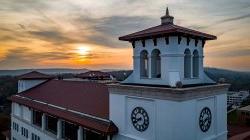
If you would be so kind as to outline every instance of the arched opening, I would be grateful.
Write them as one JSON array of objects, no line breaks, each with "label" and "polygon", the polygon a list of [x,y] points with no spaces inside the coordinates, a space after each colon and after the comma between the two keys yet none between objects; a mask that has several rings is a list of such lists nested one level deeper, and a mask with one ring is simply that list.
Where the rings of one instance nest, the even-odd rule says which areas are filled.
[{"label": "arched opening", "polygon": [[143,50],[140,54],[140,76],[143,77],[148,77],[148,52],[145,50]]},{"label": "arched opening", "polygon": [[193,53],[193,77],[199,77],[199,55],[197,50],[196,49]]},{"label": "arched opening", "polygon": [[161,78],[161,62],[160,51],[158,49],[154,49],[152,52],[151,57],[151,77],[154,78]]},{"label": "arched opening", "polygon": [[191,53],[189,49],[186,49],[184,53],[185,57],[184,55],[184,78],[191,78]]}]

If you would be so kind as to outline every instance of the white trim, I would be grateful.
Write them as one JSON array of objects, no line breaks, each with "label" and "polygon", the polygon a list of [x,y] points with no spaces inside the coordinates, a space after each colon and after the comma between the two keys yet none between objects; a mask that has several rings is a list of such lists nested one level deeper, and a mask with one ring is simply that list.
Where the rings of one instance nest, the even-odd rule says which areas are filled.
[{"label": "white trim", "polygon": [[110,120],[105,119],[91,115],[80,112],[73,110],[70,109],[66,111],[72,112],[76,114],[82,115],[88,117],[92,118],[103,121],[108,122],[110,122]]},{"label": "white trim", "polygon": [[66,108],[58,106],[51,104],[46,104],[49,106],[63,110],[66,110]]},{"label": "white trim", "polygon": [[159,56],[164,57],[184,57],[186,55],[182,54],[162,54]]},{"label": "white trim", "polygon": [[107,123],[111,122],[110,120],[98,117],[88,114],[84,113],[69,109],[55,105],[46,103],[41,101],[31,99],[27,97],[24,97],[19,95],[15,95],[15,96],[20,97],[24,99],[25,99],[39,103],[47,105],[61,110],[65,110],[79,115],[83,115],[82,116],[94,119],[106,122],[109,122]]},{"label": "white trim", "polygon": [[32,101],[43,104],[48,104],[46,103],[41,101],[35,100],[30,100]]}]

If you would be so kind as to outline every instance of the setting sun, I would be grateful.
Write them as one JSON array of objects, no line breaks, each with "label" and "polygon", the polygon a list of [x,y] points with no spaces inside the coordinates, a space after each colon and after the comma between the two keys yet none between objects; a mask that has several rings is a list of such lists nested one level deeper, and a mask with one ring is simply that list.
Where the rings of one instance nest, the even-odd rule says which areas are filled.
[{"label": "setting sun", "polygon": [[85,56],[89,54],[91,49],[89,48],[91,47],[85,46],[79,46],[77,49],[77,53],[82,56]]}]

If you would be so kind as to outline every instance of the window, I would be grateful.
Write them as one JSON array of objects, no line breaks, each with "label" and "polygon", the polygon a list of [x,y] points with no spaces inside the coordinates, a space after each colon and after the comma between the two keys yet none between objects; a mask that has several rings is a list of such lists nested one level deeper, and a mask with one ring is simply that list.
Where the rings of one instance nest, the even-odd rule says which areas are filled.
[{"label": "window", "polygon": [[32,134],[32,140],[40,140],[40,137],[33,133]]},{"label": "window", "polygon": [[146,50],[143,50],[140,54],[140,76],[143,77],[148,77],[148,54]]},{"label": "window", "polygon": [[152,52],[151,57],[152,55],[151,62],[151,74],[152,78],[161,78],[161,62],[160,51],[158,49],[154,49]]},{"label": "window", "polygon": [[56,134],[57,134],[57,118],[50,116],[46,116],[46,130],[48,130],[48,131],[53,133]]},{"label": "window", "polygon": [[196,49],[193,53],[193,77],[199,77],[199,55],[197,50]]},{"label": "window", "polygon": [[189,49],[186,49],[184,53],[184,78],[191,78],[191,53]]},{"label": "window", "polygon": [[74,124],[64,121],[62,123],[62,128],[63,132],[62,133],[62,137],[65,139],[76,140],[77,138],[77,136],[78,126]]},{"label": "window", "polygon": [[169,37],[165,37],[165,42],[168,46],[169,42]]},{"label": "window", "polygon": [[27,138],[28,138],[28,129],[27,129],[23,127],[21,129],[21,135]]},{"label": "window", "polygon": [[15,116],[19,116],[20,118],[21,112],[21,108],[19,104],[15,103],[13,103],[14,105],[14,114]]},{"label": "window", "polygon": [[19,129],[19,125],[17,123],[13,122],[13,131],[14,129],[17,133]]},{"label": "window", "polygon": [[36,111],[34,109],[33,114],[33,124],[34,124],[41,127],[42,123],[42,112]]}]

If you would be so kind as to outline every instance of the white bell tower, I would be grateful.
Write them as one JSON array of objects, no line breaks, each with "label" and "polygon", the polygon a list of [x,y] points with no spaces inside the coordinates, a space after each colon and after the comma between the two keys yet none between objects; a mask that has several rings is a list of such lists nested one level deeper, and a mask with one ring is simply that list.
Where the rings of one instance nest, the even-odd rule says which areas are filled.
[{"label": "white bell tower", "polygon": [[161,85],[175,87],[177,82],[180,82],[184,85],[192,85],[214,83],[210,78],[208,78],[204,72],[203,63],[203,49],[206,41],[216,39],[216,36],[211,35],[203,33],[182,27],[178,26],[173,23],[174,17],[169,15],[168,7],[165,16],[161,17],[161,25],[154,27],[138,32],[121,37],[118,39],[131,42],[133,47],[133,52],[134,70],[132,75],[123,82],[127,84],[140,84],[157,85]]},{"label": "white bell tower", "polygon": [[133,47],[133,72],[126,80],[119,84],[113,84],[109,85],[110,101],[110,118],[116,125],[119,129],[119,134],[113,137],[114,140],[207,140],[227,140],[227,98],[226,94],[229,84],[217,84],[204,74],[203,61],[203,49],[206,41],[211,40],[215,40],[216,36],[211,35],[183,27],[173,24],[174,17],[170,16],[167,8],[165,16],[161,17],[161,24],[157,26],[153,27],[121,37],[118,39],[131,42]]}]

